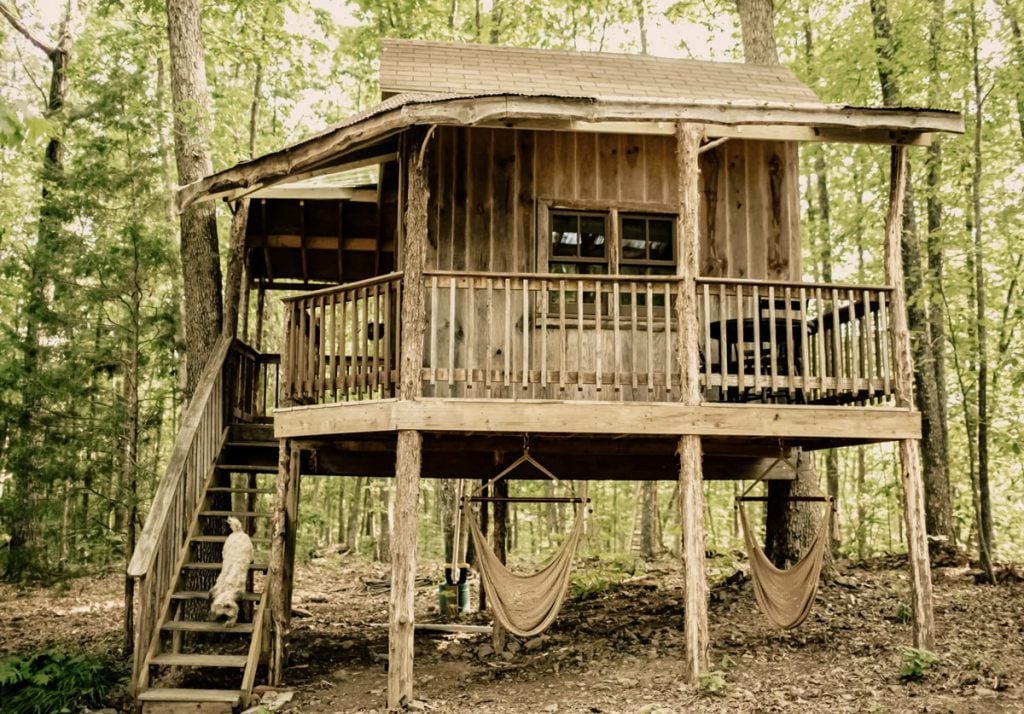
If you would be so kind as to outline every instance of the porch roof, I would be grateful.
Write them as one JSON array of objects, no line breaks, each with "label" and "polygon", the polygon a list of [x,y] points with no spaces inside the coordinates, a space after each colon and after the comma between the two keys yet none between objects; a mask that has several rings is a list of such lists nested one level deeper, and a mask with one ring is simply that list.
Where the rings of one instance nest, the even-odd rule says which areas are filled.
[{"label": "porch roof", "polygon": [[[255,194],[275,184],[279,186],[395,159],[398,151],[398,134],[414,125],[449,125],[614,133],[674,134],[677,121],[703,124],[706,137],[926,145],[934,132],[963,133],[963,119],[960,113],[933,109],[856,107],[822,102],[784,67],[754,68],[747,65],[615,55],[389,41],[384,44],[382,87],[387,99],[307,139],[224,170],[181,188],[177,196],[180,210],[198,201]],[[457,72],[459,62],[469,63]]]}]

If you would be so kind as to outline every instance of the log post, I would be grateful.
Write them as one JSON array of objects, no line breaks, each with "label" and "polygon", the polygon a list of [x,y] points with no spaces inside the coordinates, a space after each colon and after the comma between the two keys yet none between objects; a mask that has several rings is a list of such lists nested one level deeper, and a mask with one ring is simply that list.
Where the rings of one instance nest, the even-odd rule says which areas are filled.
[{"label": "log post", "polygon": [[230,238],[226,280],[226,289],[224,311],[224,318],[222,330],[223,334],[233,337],[237,337],[239,316],[242,288],[242,282],[244,278],[244,263],[246,232],[249,198],[242,198],[235,202],[230,231]]},{"label": "log post", "polygon": [[[885,229],[885,263],[886,281],[893,291],[890,303],[890,320],[895,369],[894,374],[894,390],[897,407],[914,409],[913,382],[913,365],[904,286],[901,243],[907,174],[907,150],[905,146],[894,146],[892,150],[889,205]],[[904,491],[905,519],[911,580],[911,596],[913,616],[913,641],[916,648],[933,650],[935,642],[931,574],[926,529],[924,495],[918,439],[900,440],[901,478]]]},{"label": "log post", "polygon": [[[699,234],[698,217],[699,195],[699,148],[703,132],[700,126],[678,123],[677,128],[677,168],[679,215],[676,245],[677,251],[677,274],[679,278],[676,307],[678,351],[681,364],[681,402],[686,405],[698,405],[701,400],[699,381],[699,334],[696,280],[699,273]],[[700,435],[685,434],[680,436],[677,451],[680,461],[679,483],[685,587],[684,608],[686,654],[685,675],[690,684],[698,683],[700,674],[708,670],[708,591],[704,560],[704,505],[702,475],[702,449]]]},{"label": "log post", "polygon": [[[400,709],[413,701],[414,607],[419,488],[422,458],[422,434],[415,430],[399,430],[397,439],[394,513],[390,543],[392,574],[389,602],[389,659],[387,704],[389,709]],[[400,312],[401,328],[399,400],[414,400],[422,394],[421,374],[425,325],[425,292],[423,277],[427,240],[427,210],[429,194],[424,155],[430,135],[414,128],[403,139],[403,168],[407,177],[405,226],[402,250],[404,281],[404,296]]]},{"label": "log post", "polygon": [[286,592],[285,579],[288,544],[288,506],[291,480],[293,472],[292,462],[293,448],[288,439],[281,439],[279,443],[279,458],[271,536],[271,553],[267,578],[267,592],[273,639],[269,669],[269,678],[272,686],[278,686],[282,680],[288,624],[285,601],[291,597]]},{"label": "log post", "polygon": [[[494,538],[494,550],[499,561],[504,564],[507,562],[507,515],[508,511],[507,502],[496,500],[493,504]],[[507,633],[503,625],[495,619],[492,624],[492,646],[497,653],[503,652],[507,644]],[[494,484],[494,496],[508,498],[508,479],[501,479]],[[502,456],[500,452],[495,452],[495,466],[500,469]]]}]

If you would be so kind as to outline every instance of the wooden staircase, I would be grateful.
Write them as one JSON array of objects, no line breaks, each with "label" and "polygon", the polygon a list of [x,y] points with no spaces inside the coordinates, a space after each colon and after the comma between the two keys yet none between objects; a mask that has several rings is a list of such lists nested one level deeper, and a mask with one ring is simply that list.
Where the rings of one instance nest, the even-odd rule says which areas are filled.
[{"label": "wooden staircase", "polygon": [[[278,443],[272,440],[272,427],[252,424],[228,427],[217,461],[192,519],[188,537],[178,553],[177,572],[162,602],[158,626],[154,629],[136,685],[136,696],[144,713],[182,711],[229,712],[248,703],[260,664],[266,662],[270,639],[264,584],[269,559],[270,525]],[[228,536],[221,534],[227,516],[239,517],[254,543],[254,555],[238,622],[233,627],[208,619],[209,586],[220,571],[219,551]],[[221,686],[202,688],[164,685],[161,680],[214,682]],[[230,678],[231,686],[223,685]]]}]

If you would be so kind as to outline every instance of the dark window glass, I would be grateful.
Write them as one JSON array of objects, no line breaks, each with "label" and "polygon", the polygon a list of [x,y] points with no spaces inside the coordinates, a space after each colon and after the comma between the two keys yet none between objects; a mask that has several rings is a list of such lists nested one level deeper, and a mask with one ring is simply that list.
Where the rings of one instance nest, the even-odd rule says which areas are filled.
[{"label": "dark window glass", "polygon": [[552,243],[551,252],[553,256],[578,256],[579,237],[578,218],[572,215],[555,214],[551,216],[552,226]]},{"label": "dark window glass", "polygon": [[648,221],[649,251],[649,260],[673,261],[673,221],[665,219],[652,219]]}]

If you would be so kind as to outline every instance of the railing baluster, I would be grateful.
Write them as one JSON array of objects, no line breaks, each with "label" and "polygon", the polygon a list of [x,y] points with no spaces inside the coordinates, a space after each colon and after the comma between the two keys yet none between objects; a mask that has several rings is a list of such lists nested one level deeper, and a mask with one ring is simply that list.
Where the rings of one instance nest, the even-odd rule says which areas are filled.
[{"label": "railing baluster", "polygon": [[878,369],[877,358],[875,351],[875,325],[873,309],[874,299],[873,292],[866,289],[861,293],[864,304],[864,351],[865,361],[864,372],[867,379],[867,391],[869,399],[874,395]]},{"label": "railing baluster", "polygon": [[620,283],[617,281],[612,284],[612,308],[613,330],[613,367],[614,371],[613,380],[613,387],[616,395],[621,397],[621,353],[620,330]]},{"label": "railing baluster", "polygon": [[438,317],[438,278],[436,275],[431,277],[431,312],[429,326],[429,330],[430,346],[429,351],[430,355],[429,362],[430,381],[431,385],[436,385],[439,361],[438,356],[438,335],[440,331],[440,323]]},{"label": "railing baluster", "polygon": [[567,351],[566,316],[566,306],[565,283],[565,279],[559,279],[559,327],[560,359],[559,382],[559,389],[564,392],[566,387]]},{"label": "railing baluster", "polygon": [[495,328],[493,317],[493,292],[494,280],[489,279],[486,284],[487,286],[487,321],[486,320],[487,331],[485,365],[485,388],[487,397],[491,396],[491,381],[492,355],[494,351],[494,345],[492,344]]},{"label": "railing baluster", "polygon": [[803,382],[803,398],[806,403],[808,399],[810,386],[809,377],[808,333],[807,322],[807,299],[806,288],[800,287],[800,309],[799,313],[800,335],[800,345],[799,352]]},{"label": "railing baluster", "polygon": [[752,286],[751,304],[752,308],[754,359],[753,369],[754,373],[754,389],[756,393],[760,394],[762,390],[761,375],[761,325],[762,321],[758,285]]},{"label": "railing baluster", "polygon": [[522,388],[525,390],[529,388],[530,374],[530,342],[529,338],[530,332],[529,288],[529,278],[523,278],[522,283],[522,295],[523,305],[522,330],[523,338],[522,342],[523,364],[523,369]]},{"label": "railing baluster", "polygon": [[648,390],[649,394],[654,392],[654,367],[653,363],[654,355],[654,330],[653,307],[653,287],[651,282],[646,282],[646,307],[647,329],[647,376]]},{"label": "railing baluster", "polygon": [[583,335],[585,329],[584,320],[584,302],[583,281],[577,278],[577,387],[578,391],[583,391],[583,356],[584,352]]},{"label": "railing baluster", "polygon": [[458,288],[457,278],[452,277],[449,281],[449,321],[448,368],[448,380],[449,396],[454,396],[453,390],[454,390],[455,377],[456,355],[455,349],[457,329],[456,316],[457,313],[456,308]]},{"label": "railing baluster", "polygon": [[856,300],[854,291],[850,288],[847,292],[848,306],[848,316],[849,320],[848,325],[850,350],[851,356],[851,381],[852,395],[855,397],[859,391],[858,387],[859,361],[859,357],[858,320],[856,314]]},{"label": "railing baluster", "polygon": [[794,347],[793,322],[793,315],[791,291],[790,286],[784,287],[785,315],[785,325],[787,352],[786,351],[787,371],[787,379],[788,395],[793,396],[796,390],[795,356]]},{"label": "railing baluster", "polygon": [[631,308],[631,333],[630,337],[631,359],[631,386],[633,391],[631,395],[634,399],[638,385],[637,362],[638,325],[637,284],[635,281],[630,281]]},{"label": "railing baluster", "polygon": [[541,323],[540,332],[541,344],[540,342],[541,393],[544,397],[548,396],[547,390],[549,378],[547,361],[548,357],[548,313],[550,304],[549,295],[549,282],[545,278],[541,283],[541,293],[537,301],[540,308],[540,317]]},{"label": "railing baluster", "polygon": [[[671,299],[672,293],[672,286],[669,282],[664,284],[665,313],[665,352],[666,397],[672,394],[672,375],[674,367],[674,341],[672,337],[672,328],[673,312]],[[707,303],[707,285],[705,285],[705,322],[708,322]],[[710,360],[704,360],[708,366],[708,375],[710,379]],[[709,343],[707,341],[704,348],[707,353]]]},{"label": "railing baluster", "polygon": [[883,343],[881,347],[882,365],[883,394],[889,396],[891,388],[890,366],[891,346],[892,342],[889,338],[889,317],[886,304],[886,293],[880,290],[879,295],[880,308],[879,306],[880,338]]},{"label": "railing baluster", "polygon": [[391,394],[391,345],[390,340],[391,328],[394,323],[393,307],[392,302],[392,285],[389,283],[384,285],[384,309],[383,311],[385,323],[383,327],[383,356],[382,365],[383,369],[382,382],[382,398],[388,398]]},{"label": "railing baluster", "polygon": [[505,309],[505,336],[503,353],[504,359],[504,366],[503,383],[506,388],[511,386],[512,352],[511,348],[512,340],[511,286],[511,280],[506,277],[504,281]]},{"label": "railing baluster", "polygon": [[[728,394],[728,352],[729,348],[727,336],[727,300],[726,285],[720,282],[719,287],[718,314],[720,330],[719,335],[719,350],[721,385],[720,387],[723,398]],[[684,366],[686,363],[686,355],[680,355],[680,360]]]},{"label": "railing baluster", "polygon": [[737,382],[738,394],[742,395],[746,385],[746,349],[743,298],[743,285],[736,285],[736,291],[735,295],[736,301],[737,351],[736,355],[737,373]]},{"label": "railing baluster", "polygon": [[380,384],[380,360],[379,347],[381,338],[380,303],[380,293],[381,285],[379,283],[373,285],[373,294],[374,312],[372,341],[373,353],[373,394],[377,397]]},{"label": "railing baluster", "polygon": [[602,297],[602,283],[599,279],[595,279],[595,326],[594,331],[595,355],[596,377],[596,390],[599,394],[602,389],[602,382],[603,380],[602,369],[603,336],[602,329],[602,311],[601,307]]},{"label": "railing baluster", "polygon": [[349,377],[349,398],[351,399],[358,394],[359,353],[359,326],[360,322],[359,311],[359,304],[357,295],[357,291],[351,291],[349,295],[351,302],[351,315],[352,319],[351,330],[351,345],[352,353],[350,362]]},{"label": "railing baluster", "polygon": [[833,351],[833,369],[835,376],[835,388],[834,395],[838,401],[842,388],[842,381],[844,373],[843,356],[843,351],[841,341],[841,327],[838,291],[836,288],[831,288],[831,297],[833,321],[832,325]]},{"label": "railing baluster", "polygon": [[476,287],[474,278],[467,278],[467,306],[466,311],[467,317],[465,321],[466,389],[473,389],[474,379],[473,371],[477,363],[476,359],[476,315],[475,300]]},{"label": "railing baluster", "polygon": [[820,383],[820,387],[817,393],[817,399],[824,399],[827,374],[827,365],[824,329],[824,303],[822,295],[822,289],[818,286],[815,291],[817,327],[816,331],[817,335],[815,340],[817,348],[817,371],[819,375]]},{"label": "railing baluster", "polygon": [[778,321],[775,311],[775,285],[768,285],[768,338],[770,345],[769,360],[771,363],[771,387],[772,397],[778,390],[778,332],[775,328]]}]

